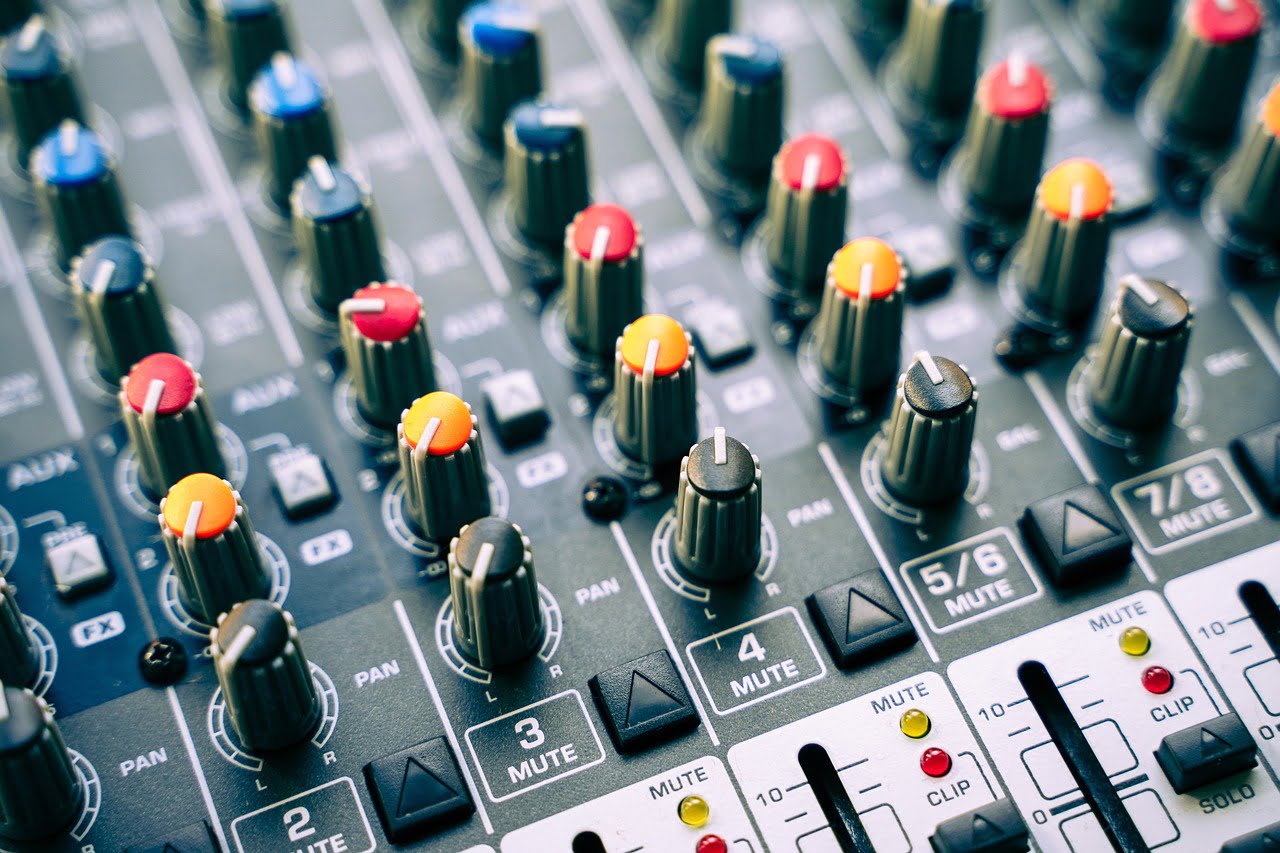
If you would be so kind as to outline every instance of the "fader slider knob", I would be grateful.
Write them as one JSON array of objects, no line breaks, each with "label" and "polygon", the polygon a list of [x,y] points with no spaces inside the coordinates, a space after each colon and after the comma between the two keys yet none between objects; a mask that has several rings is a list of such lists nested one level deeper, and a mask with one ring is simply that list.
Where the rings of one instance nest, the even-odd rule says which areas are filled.
[{"label": "fader slider knob", "polygon": [[1227,166],[1217,178],[1209,206],[1210,214],[1208,218],[1211,230],[1222,232],[1215,235],[1229,244],[1234,237],[1273,251],[1280,246],[1280,84],[1276,84],[1265,98],[1241,145]]},{"label": "fader slider knob", "polygon": [[272,602],[256,599],[242,602],[220,617],[209,642],[214,668],[225,700],[228,721],[243,746],[253,753],[281,749],[303,741],[314,729],[321,713],[321,705],[309,663],[302,649],[297,628],[291,615]]},{"label": "fader slider knob", "polygon": [[436,389],[436,379],[425,314],[421,299],[410,289],[393,282],[364,287],[340,305],[341,340],[349,371],[353,378],[360,412],[373,424],[387,428],[395,427],[408,404]]},{"label": "fader slider knob", "polygon": [[312,158],[317,157],[331,163],[338,160],[338,144],[335,133],[329,96],[313,70],[287,53],[273,54],[270,62],[255,76],[249,92],[254,130],[265,165],[267,198],[281,211],[288,212],[290,195],[296,179],[301,176]]},{"label": "fader slider knob", "polygon": [[81,811],[84,795],[82,778],[49,707],[30,690],[0,683],[0,838],[16,841],[35,841],[49,838],[69,828]]},{"label": "fader slider knob", "polygon": [[544,624],[530,542],[517,525],[498,517],[482,517],[467,524],[451,542],[448,557],[450,593],[453,605],[453,637],[459,648],[467,658],[486,668],[511,665],[533,654],[543,642]]},{"label": "fader slider knob", "polygon": [[57,39],[49,29],[44,16],[34,15],[16,33],[5,41],[0,52],[0,78],[12,123],[18,164],[25,170],[34,147],[63,121],[69,119],[84,124],[84,112],[80,95],[71,66],[60,50]]},{"label": "fader slider knob", "polygon": [[534,244],[554,247],[563,239],[565,230],[576,213],[588,205],[589,186],[585,119],[580,111],[542,102],[527,102],[516,107],[507,120],[505,131],[505,185],[515,226],[524,238]]},{"label": "fader slider knob", "polygon": [[249,111],[249,89],[255,77],[275,54],[290,51],[290,26],[285,2],[281,0],[204,0],[208,28],[213,52],[226,78],[225,87],[228,99],[235,110],[243,115]]},{"label": "fader slider knob", "polygon": [[762,509],[762,475],[759,461],[743,443],[727,435],[724,427],[717,427],[712,437],[695,444],[682,462],[676,497],[675,557],[681,569],[698,580],[713,583],[732,582],[750,577],[759,564],[761,549]]},{"label": "fader slider knob", "polygon": [[962,367],[947,359],[920,352],[899,380],[891,415],[886,428],[884,451],[881,457],[881,471],[884,484],[891,494],[911,505],[934,505],[958,499],[967,487],[970,455],[973,442],[978,396],[973,380]]},{"label": "fader slider knob", "polygon": [[317,156],[310,159],[302,176],[294,185],[290,201],[294,234],[301,264],[307,273],[309,292],[315,304],[328,314],[336,312],[340,303],[361,288],[387,279],[377,215],[367,188],[354,175]]},{"label": "fader slider knob", "polygon": [[1103,420],[1120,427],[1130,429],[1152,428],[1168,422],[1176,409],[1178,385],[1187,354],[1193,313],[1186,299],[1174,288],[1163,282],[1130,275],[1121,280],[1118,293],[1102,329],[1096,353],[1088,371],[1088,392],[1092,408]]},{"label": "fader slider knob", "polygon": [[239,602],[268,597],[272,582],[258,540],[241,497],[226,481],[208,473],[197,473],[184,478],[174,485],[160,504],[159,522],[163,541],[173,565],[182,602],[199,619],[210,625]]},{"label": "fader slider knob", "polygon": [[437,391],[418,399],[405,411],[398,432],[398,454],[406,489],[406,508],[411,520],[426,539],[446,542],[465,525],[490,513],[491,505],[488,475],[477,421],[467,403],[449,392]]},{"label": "fader slider knob", "polygon": [[97,133],[68,118],[43,139],[32,154],[31,169],[37,202],[53,233],[55,260],[60,269],[67,270],[72,259],[88,244],[107,235],[128,235],[130,231],[125,202],[118,183],[113,162]]},{"label": "fader slider knob", "polygon": [[784,144],[773,160],[772,175],[766,204],[767,254],[772,269],[785,288],[800,293],[817,294],[832,256],[844,242],[850,172],[844,150],[830,137],[812,133],[797,137]]},{"label": "fader slider knob", "polygon": [[642,314],[644,280],[642,231],[625,208],[612,204],[595,204],[578,213],[565,231],[564,264],[564,283],[567,336],[581,352],[604,360],[613,353],[617,341],[627,324]]},{"label": "fader slider knob", "polygon": [[11,685],[32,686],[39,675],[39,659],[30,633],[16,601],[16,588],[0,575],[0,681]]},{"label": "fader slider knob", "polygon": [[654,468],[680,460],[697,438],[697,400],[695,355],[690,336],[677,321],[667,315],[649,314],[639,318],[627,326],[618,340],[615,361],[615,397],[614,432],[619,447],[628,457]]},{"label": "fader slider knob", "polygon": [[816,320],[820,362],[829,379],[840,386],[859,394],[887,388],[899,372],[906,272],[901,259],[891,247],[876,238],[860,238],[847,244],[836,253],[829,266],[821,306]]},{"label": "fader slider knob", "polygon": [[534,14],[517,6],[486,2],[471,7],[459,21],[459,40],[462,49],[459,91],[464,122],[480,141],[491,148],[501,150],[504,124],[510,111],[520,102],[536,98],[542,90],[541,29]]}]

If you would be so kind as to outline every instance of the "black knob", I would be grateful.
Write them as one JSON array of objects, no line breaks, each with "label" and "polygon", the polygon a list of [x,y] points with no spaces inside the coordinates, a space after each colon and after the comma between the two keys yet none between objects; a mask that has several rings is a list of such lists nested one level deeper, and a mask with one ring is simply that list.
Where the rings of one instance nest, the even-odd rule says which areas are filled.
[{"label": "black knob", "polygon": [[389,429],[399,423],[402,413],[418,398],[434,391],[437,385],[425,312],[420,298],[410,289],[394,283],[375,283],[358,291],[340,305],[340,329],[343,348],[356,391],[359,410],[372,424]]},{"label": "black knob", "polygon": [[514,224],[522,236],[532,244],[558,247],[572,218],[589,204],[589,176],[585,119],[580,111],[542,102],[529,102],[517,106],[507,119],[505,131],[505,187]]},{"label": "black knob", "polygon": [[0,837],[15,841],[35,841],[49,838],[69,828],[81,811],[84,794],[80,775],[48,706],[28,689],[0,684]]},{"label": "black knob", "polygon": [[541,29],[533,14],[518,7],[497,3],[480,3],[469,9],[459,21],[459,39],[462,49],[459,94],[464,122],[481,142],[493,149],[503,146],[503,128],[508,115],[517,103],[536,98],[542,90]]},{"label": "black knob", "polygon": [[213,52],[226,78],[225,85],[228,100],[235,110],[244,115],[248,113],[249,105],[248,90],[254,78],[276,53],[289,52],[291,48],[290,24],[285,0],[204,0],[207,20]]},{"label": "black knob", "polygon": [[720,34],[707,43],[704,93],[695,137],[717,167],[728,176],[754,182],[767,176],[773,157],[782,144],[785,91],[784,62],[780,51],[773,43],[751,36]]},{"label": "black knob", "polygon": [[676,498],[676,527],[673,545],[679,567],[693,577],[711,583],[723,583],[746,579],[756,571],[761,554],[762,508],[762,474],[758,459],[745,444],[727,435],[724,427],[718,427],[712,437],[695,444],[682,463]]},{"label": "black knob", "polygon": [[518,526],[502,518],[486,517],[467,524],[451,542],[448,559],[451,598],[453,603],[453,637],[463,654],[483,667],[499,667],[514,664],[526,658],[538,649],[543,640],[544,624],[530,542]]},{"label": "black knob", "polygon": [[405,480],[407,514],[414,525],[427,539],[442,542],[454,537],[463,526],[492,512],[486,463],[477,421],[468,404],[453,394],[437,390],[418,399],[405,411],[398,429],[397,443],[400,468]]},{"label": "black knob", "polygon": [[71,66],[60,50],[56,37],[48,28],[44,17],[38,15],[28,19],[16,33],[5,41],[0,52],[1,83],[13,125],[18,163],[25,169],[35,146],[64,120],[69,119],[82,124],[85,120],[81,96]]},{"label": "black knob", "polygon": [[377,215],[367,188],[354,175],[318,157],[312,157],[301,179],[296,182],[290,200],[293,228],[300,261],[307,274],[309,291],[316,305],[329,314],[336,312],[341,302],[363,287],[386,279]]},{"label": "black knob", "polygon": [[975,384],[964,368],[952,361],[921,351],[899,381],[890,419],[886,427],[885,445],[881,460],[883,483],[893,495],[912,505],[932,505],[955,500],[963,494],[968,483],[969,463],[976,419],[978,396]]},{"label": "black knob", "polygon": [[615,360],[615,393],[614,432],[619,446],[626,455],[650,467],[657,467],[681,460],[695,440],[697,431],[697,380],[695,355],[690,336],[677,321],[666,315],[650,314],[638,318],[626,327],[618,339]]},{"label": "black knob", "polygon": [[276,53],[255,77],[249,92],[255,133],[266,170],[266,192],[269,199],[281,211],[289,211],[289,198],[296,180],[302,175],[311,159],[317,157],[327,162],[337,162],[338,148],[329,96],[313,70],[287,53]]},{"label": "black knob", "polygon": [[128,235],[130,231],[125,202],[116,177],[114,162],[96,133],[68,118],[41,141],[32,156],[30,169],[39,206],[52,230],[55,241],[55,260],[61,269],[68,269],[71,261],[86,245],[108,235]]},{"label": "black knob", "polygon": [[655,53],[665,70],[680,84],[690,89],[699,90],[703,84],[707,45],[712,37],[731,30],[733,6],[731,0],[659,0],[654,17],[652,36]]},{"label": "black knob", "polygon": [[829,267],[820,310],[815,322],[820,363],[829,381],[859,397],[889,387],[899,372],[902,329],[907,273],[901,259],[889,245],[875,238],[860,238],[849,243],[836,253]]}]

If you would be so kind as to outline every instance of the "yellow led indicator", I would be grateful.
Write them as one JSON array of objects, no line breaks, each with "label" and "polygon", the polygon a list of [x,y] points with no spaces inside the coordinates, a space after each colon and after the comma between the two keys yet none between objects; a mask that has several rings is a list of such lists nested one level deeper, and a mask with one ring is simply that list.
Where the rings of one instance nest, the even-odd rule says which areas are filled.
[{"label": "yellow led indicator", "polygon": [[1124,630],[1120,637],[1120,646],[1123,652],[1132,656],[1141,656],[1146,654],[1151,646],[1151,640],[1146,631],[1139,627],[1133,626]]},{"label": "yellow led indicator", "polygon": [[710,806],[704,799],[695,795],[682,798],[678,806],[678,814],[681,821],[689,827],[700,828],[706,825],[710,817]]},{"label": "yellow led indicator", "polygon": [[931,729],[931,721],[926,713],[917,709],[910,709],[903,713],[900,722],[900,729],[905,736],[915,739],[919,739],[927,735]]}]

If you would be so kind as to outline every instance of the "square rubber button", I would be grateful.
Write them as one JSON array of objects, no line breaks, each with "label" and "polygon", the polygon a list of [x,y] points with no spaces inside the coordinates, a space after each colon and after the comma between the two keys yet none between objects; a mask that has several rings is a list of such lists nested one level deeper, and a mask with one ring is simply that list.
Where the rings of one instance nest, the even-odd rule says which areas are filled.
[{"label": "square rubber button", "polygon": [[50,571],[55,589],[63,599],[72,599],[99,589],[109,584],[112,579],[111,569],[103,553],[100,540],[97,536],[89,533],[82,533],[76,537],[47,545],[45,549],[45,559]]},{"label": "square rubber button", "polygon": [[296,447],[273,455],[268,460],[273,490],[285,515],[293,521],[311,515],[329,507],[336,501],[337,495],[327,465],[321,457],[303,447]]},{"label": "square rubber button", "polygon": [[1132,542],[1107,498],[1097,486],[1086,484],[1030,504],[1019,523],[1024,537],[1055,585],[1064,586],[1082,583],[1127,566],[1131,558]]},{"label": "square rubber button", "polygon": [[1193,789],[1212,783],[1257,766],[1257,744],[1236,713],[1228,713],[1165,736],[1155,754],[1157,760],[1177,794],[1184,794]]},{"label": "square rubber button", "polygon": [[450,746],[444,737],[438,737],[374,761],[365,767],[365,778],[376,808],[388,836],[395,843],[421,836],[469,816],[474,810],[474,804],[462,778]]},{"label": "square rubber button", "polygon": [[911,645],[916,641],[917,635],[895,593],[882,573],[873,570],[865,572],[812,594],[806,600],[811,617],[838,667],[845,669],[864,664]]},{"label": "square rubber button", "polygon": [[550,426],[550,414],[533,374],[527,370],[513,370],[484,382],[482,388],[486,409],[496,432],[503,445],[509,447],[521,445],[540,439]]},{"label": "square rubber button", "polygon": [[589,686],[614,744],[620,752],[634,752],[668,740],[696,728],[698,719],[689,695],[667,651],[661,650],[602,672],[589,680]]},{"label": "square rubber button", "polygon": [[1280,423],[1276,423],[1247,434],[1233,441],[1230,446],[1232,453],[1253,489],[1272,512],[1280,512]]}]

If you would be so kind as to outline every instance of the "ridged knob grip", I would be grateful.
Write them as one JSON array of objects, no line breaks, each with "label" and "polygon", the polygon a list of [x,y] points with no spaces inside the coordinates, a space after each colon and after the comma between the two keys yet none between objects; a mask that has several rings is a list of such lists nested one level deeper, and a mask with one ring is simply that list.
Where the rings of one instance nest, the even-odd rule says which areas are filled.
[{"label": "ridged knob grip", "polygon": [[719,34],[707,42],[705,82],[698,127],[700,136],[715,163],[727,174],[753,178],[768,174],[772,158],[782,145],[785,92],[784,62],[780,50],[770,42],[750,36]]},{"label": "ridged knob grip", "polygon": [[564,231],[574,216],[588,205],[589,176],[585,119],[580,111],[545,103],[532,102],[518,105],[507,120],[505,130],[505,186],[515,226],[524,238],[535,244],[555,246],[563,239]]},{"label": "ridged knob grip", "polygon": [[750,577],[757,568],[761,553],[762,509],[762,475],[759,461],[742,442],[726,435],[725,428],[716,428],[713,436],[698,443],[683,460],[676,496],[675,556],[680,568],[696,579],[711,583],[732,582]]},{"label": "ridged knob grip", "polygon": [[17,841],[34,841],[49,838],[69,828],[81,810],[84,795],[82,780],[49,707],[29,690],[0,683],[0,838]]},{"label": "ridged knob grip", "polygon": [[578,213],[564,233],[564,284],[567,334],[571,342],[585,354],[604,360],[613,354],[617,340],[627,325],[642,314],[644,282],[643,253],[644,243],[641,228],[624,208],[613,204],[595,204]]},{"label": "ridged knob grip", "polygon": [[361,289],[339,307],[342,347],[355,385],[359,410],[373,424],[387,428],[395,427],[405,409],[416,399],[434,391],[437,385],[425,313],[421,300],[412,290],[394,283],[379,283]]},{"label": "ridged knob grip", "polygon": [[249,108],[248,90],[254,78],[276,53],[290,51],[291,35],[288,9],[284,0],[204,0],[206,19],[213,54],[225,77],[225,87],[228,99],[235,110],[245,115]]},{"label": "ridged knob grip", "polygon": [[176,348],[165,318],[164,307],[150,260],[141,246],[124,237],[108,237],[88,245],[81,256],[73,261],[71,272],[72,291],[78,312],[89,334],[99,369],[105,377],[113,382],[119,381],[133,366],[147,356],[159,352],[173,352]]},{"label": "ridged knob grip", "polygon": [[1273,246],[1280,242],[1280,84],[1274,86],[1262,104],[1235,154],[1216,181],[1211,205],[1223,216],[1223,224],[1235,234],[1247,240]]},{"label": "ridged knob grip", "polygon": [[960,497],[967,487],[969,463],[974,434],[978,395],[974,383],[962,367],[947,359],[920,352],[911,367],[900,378],[886,432],[881,467],[883,482],[891,494],[911,505],[924,506],[949,502]]},{"label": "ridged knob grip", "polygon": [[523,660],[537,650],[543,640],[544,624],[530,542],[518,526],[501,518],[483,517],[465,526],[451,542],[448,557],[450,590],[454,613],[453,632],[455,641],[464,655],[483,667],[501,667]]},{"label": "ridged knob grip", "polygon": [[25,169],[34,147],[63,121],[69,119],[83,124],[85,120],[82,100],[72,67],[62,54],[55,35],[50,31],[43,15],[37,15],[28,19],[14,35],[6,40],[0,50],[0,82],[12,121],[18,163]]},{"label": "ridged knob grip", "polygon": [[481,142],[497,151],[503,144],[503,129],[508,115],[517,104],[537,97],[542,90],[541,27],[531,12],[514,5],[487,2],[474,5],[463,15],[459,23],[459,40],[461,47],[461,68],[459,95],[464,122]]},{"label": "ridged knob grip", "polygon": [[695,355],[689,335],[678,322],[666,315],[644,315],[627,326],[618,341],[615,359],[615,406],[614,431],[619,448],[628,456],[652,468],[681,460],[697,437],[697,399]]},{"label": "ridged knob grip", "polygon": [[703,83],[707,42],[714,36],[731,30],[733,6],[732,0],[659,0],[654,16],[652,35],[657,57],[673,77],[683,84],[693,89],[699,89]]},{"label": "ridged knob grip", "polygon": [[332,163],[338,160],[338,143],[329,95],[309,65],[283,52],[274,55],[255,77],[249,93],[254,131],[264,164],[267,197],[281,212],[288,213],[295,181],[303,174],[313,157]]},{"label": "ridged knob grip", "polygon": [[130,230],[125,201],[116,176],[114,161],[105,148],[98,134],[68,118],[41,141],[32,154],[30,168],[37,203],[54,236],[55,260],[61,270],[69,269],[71,260],[88,244],[108,235],[129,235]]},{"label": "ridged knob grip", "polygon": [[369,284],[387,280],[377,215],[368,190],[355,176],[320,157],[312,157],[302,177],[294,185],[290,203],[294,231],[301,263],[307,274],[310,294],[315,304],[329,314],[336,312],[341,302]]},{"label": "ridged knob grip", "polygon": [[406,489],[406,506],[410,519],[426,539],[442,542],[449,541],[465,524],[490,514],[491,504],[488,475],[477,421],[468,404],[449,392],[437,391],[418,399],[404,413],[398,432],[398,454]]}]

